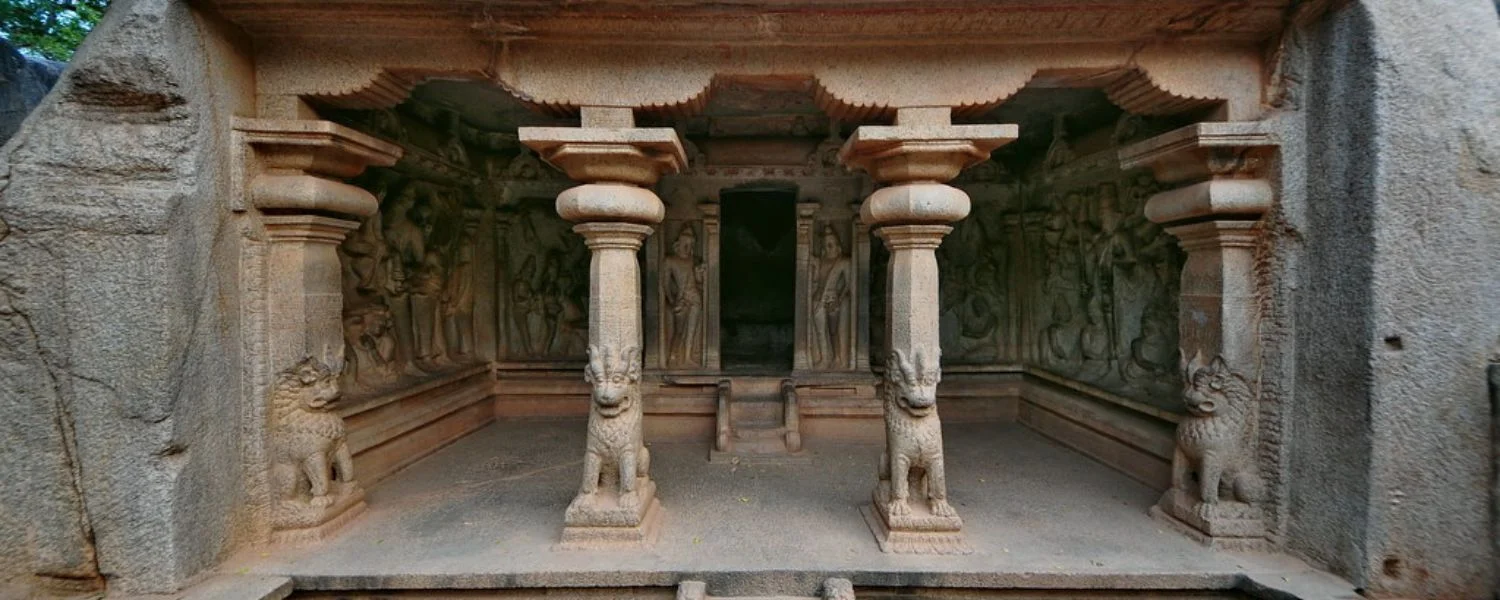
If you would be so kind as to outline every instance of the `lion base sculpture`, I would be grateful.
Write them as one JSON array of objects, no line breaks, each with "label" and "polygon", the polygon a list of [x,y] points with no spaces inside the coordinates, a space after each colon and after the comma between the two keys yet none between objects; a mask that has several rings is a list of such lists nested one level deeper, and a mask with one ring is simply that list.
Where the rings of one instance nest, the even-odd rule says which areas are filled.
[{"label": "lion base sculpture", "polygon": [[1179,423],[1172,469],[1172,485],[1150,512],[1159,520],[1206,545],[1228,550],[1259,550],[1266,548],[1264,515],[1259,503],[1265,494],[1256,464],[1254,394],[1248,382],[1229,368],[1222,358],[1215,358],[1205,365],[1200,354],[1184,367],[1184,398],[1189,414]]},{"label": "lion base sculpture", "polygon": [[936,405],[936,389],[940,376],[938,358],[919,351],[910,357],[900,350],[890,353],[886,366],[886,378],[882,388],[886,426],[886,448],[881,457],[878,483],[872,495],[873,505],[864,510],[867,522],[884,552],[910,554],[968,554],[973,552],[962,533],[962,521],[948,501],[940,420]]},{"label": "lion base sculpture", "polygon": [[590,360],[585,369],[585,380],[593,387],[582,482],[579,493],[566,509],[560,550],[635,547],[654,544],[659,534],[663,511],[655,495],[656,487],[649,477],[650,453],[642,441],[642,409],[639,388],[641,366],[639,348],[632,346],[617,352],[612,347],[595,345],[588,348]]},{"label": "lion base sculpture", "polygon": [[340,398],[339,373],[310,356],[279,374],[271,394],[271,479],[274,495],[271,542],[279,544],[299,544],[322,540],[362,512],[364,493],[354,478],[352,457],[348,448],[342,419],[333,410],[333,404]]}]

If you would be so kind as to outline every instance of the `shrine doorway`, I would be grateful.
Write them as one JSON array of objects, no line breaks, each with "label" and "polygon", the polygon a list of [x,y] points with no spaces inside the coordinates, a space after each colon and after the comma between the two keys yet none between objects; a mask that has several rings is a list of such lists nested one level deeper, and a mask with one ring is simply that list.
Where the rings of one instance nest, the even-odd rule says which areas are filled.
[{"label": "shrine doorway", "polygon": [[788,185],[753,184],[724,190],[721,194],[722,218],[721,258],[721,355],[725,371],[768,373],[790,372],[793,366],[796,277],[796,187]]}]

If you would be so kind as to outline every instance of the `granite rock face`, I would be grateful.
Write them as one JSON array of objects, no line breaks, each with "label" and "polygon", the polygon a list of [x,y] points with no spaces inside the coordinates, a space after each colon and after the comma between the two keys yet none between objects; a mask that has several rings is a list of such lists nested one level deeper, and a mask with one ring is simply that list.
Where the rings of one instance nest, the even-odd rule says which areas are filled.
[{"label": "granite rock face", "polygon": [[0,578],[8,587],[74,590],[108,587],[119,592],[166,592],[221,558],[234,540],[241,472],[239,443],[237,233],[228,221],[228,126],[247,71],[206,20],[178,1],[118,1],[80,50],[62,81],[15,136],[0,161],[0,410],[9,415],[0,427],[0,545]]},{"label": "granite rock face", "polygon": [[1295,394],[1287,431],[1290,456],[1287,548],[1331,567],[1377,597],[1492,597],[1496,584],[1490,544],[1491,414],[1484,369],[1500,340],[1500,250],[1500,163],[1499,56],[1500,28],[1491,2],[1421,2],[1364,2],[1343,7],[1302,32],[1301,121],[1290,126],[1297,149],[1284,155],[1285,218],[1298,235],[1281,251],[1293,254],[1294,268],[1282,279],[1297,289],[1281,290],[1295,301]]},{"label": "granite rock face", "polygon": [[20,53],[7,40],[0,40],[0,145],[10,139],[16,132],[23,121],[56,83],[65,65],[56,61],[31,58]]}]

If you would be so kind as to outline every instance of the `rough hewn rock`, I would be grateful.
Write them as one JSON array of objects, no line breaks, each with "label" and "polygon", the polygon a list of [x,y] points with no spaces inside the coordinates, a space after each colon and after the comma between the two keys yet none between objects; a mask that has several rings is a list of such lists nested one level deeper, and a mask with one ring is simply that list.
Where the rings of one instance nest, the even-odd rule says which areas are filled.
[{"label": "rough hewn rock", "polygon": [[1490,532],[1490,409],[1485,388],[1485,364],[1500,338],[1500,234],[1499,175],[1500,99],[1500,31],[1490,2],[1411,1],[1347,5],[1306,31],[1305,112],[1305,147],[1284,157],[1287,217],[1304,243],[1294,252],[1301,267],[1286,278],[1295,302],[1296,367],[1288,431],[1291,461],[1287,547],[1333,568],[1377,596],[1490,598],[1496,586],[1485,532]]},{"label": "rough hewn rock", "polygon": [[70,588],[98,586],[101,576],[114,591],[167,591],[223,556],[234,537],[240,478],[236,264],[236,230],[229,226],[227,134],[243,71],[211,24],[179,1],[118,1],[78,53],[58,87],[15,136],[3,158],[0,215],[10,232],[0,239],[0,408],[8,416],[0,432],[0,538],[25,542],[0,544],[0,579],[13,585]]}]

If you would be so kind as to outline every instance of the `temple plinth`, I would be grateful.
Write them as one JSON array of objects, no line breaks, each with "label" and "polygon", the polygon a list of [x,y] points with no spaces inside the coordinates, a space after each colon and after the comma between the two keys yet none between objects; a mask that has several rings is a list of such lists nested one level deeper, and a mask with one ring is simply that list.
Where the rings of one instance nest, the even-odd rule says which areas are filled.
[{"label": "temple plinth", "polygon": [[1016,125],[952,125],[949,108],[907,108],[898,110],[894,126],[861,126],[844,146],[839,156],[846,165],[866,171],[884,187],[874,192],[860,209],[861,220],[881,238],[890,252],[886,290],[886,363],[882,393],[886,431],[886,444],[871,505],[864,513],[884,552],[964,555],[973,551],[962,534],[962,521],[947,496],[941,426],[936,404],[937,385],[941,378],[939,322],[939,273],[935,252],[953,223],[969,215],[970,199],[964,191],[945,184],[967,167],[989,159],[990,151],[1017,138]]},{"label": "temple plinth", "polygon": [[584,107],[581,128],[520,128],[519,140],[583,185],[564,190],[557,198],[557,214],[577,224],[573,230],[584,238],[591,253],[589,295],[588,362],[583,376],[592,389],[583,477],[579,492],[566,510],[560,550],[639,546],[653,544],[664,516],[650,476],[650,453],[642,441],[643,408],[640,387],[643,348],[638,249],[665,215],[662,201],[649,189],[664,172],[678,172],[686,161],[677,133],[669,128],[635,128],[631,109]]}]

